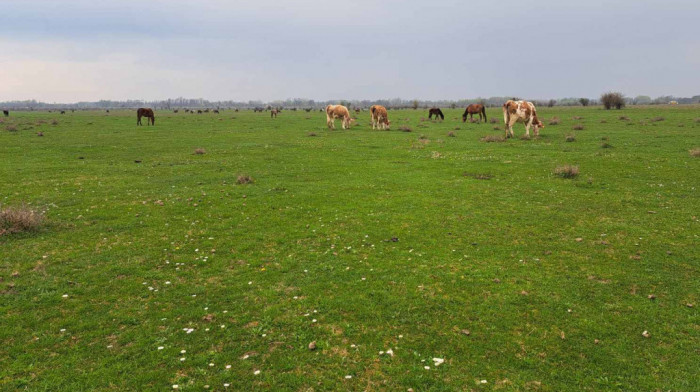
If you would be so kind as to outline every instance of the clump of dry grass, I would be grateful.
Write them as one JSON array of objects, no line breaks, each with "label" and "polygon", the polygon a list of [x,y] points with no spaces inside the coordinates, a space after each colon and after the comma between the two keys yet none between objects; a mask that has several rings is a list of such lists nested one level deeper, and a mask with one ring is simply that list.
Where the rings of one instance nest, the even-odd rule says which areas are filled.
[{"label": "clump of dry grass", "polygon": [[51,121],[51,125],[58,125],[59,123],[58,121],[54,119],[54,120]]},{"label": "clump of dry grass", "polygon": [[570,165],[565,165],[561,166],[555,167],[554,174],[563,178],[574,178],[579,175],[579,170],[578,166]]},{"label": "clump of dry grass", "polygon": [[241,174],[243,175],[239,175],[236,182],[241,185],[253,183],[254,181],[254,179],[250,176],[246,174]]},{"label": "clump of dry grass", "polygon": [[506,139],[501,135],[489,135],[482,137],[480,140],[484,142],[490,143],[491,142],[504,142]]},{"label": "clump of dry grass", "polygon": [[489,121],[491,124],[497,124],[498,122],[498,120],[497,119],[492,117]]},{"label": "clump of dry grass", "polygon": [[626,116],[620,116],[618,119],[622,121],[630,121],[630,118]]},{"label": "clump of dry grass", "polygon": [[498,131],[502,130],[501,129],[501,127],[496,125],[496,126],[493,127],[493,130]]},{"label": "clump of dry grass", "polygon": [[695,121],[695,123],[700,123],[700,118],[697,118],[693,121]]},{"label": "clump of dry grass", "polygon": [[432,159],[438,159],[443,158],[443,156],[440,152],[436,151],[432,151],[431,156]]},{"label": "clump of dry grass", "polygon": [[581,124],[578,124],[574,126],[571,128],[574,130],[583,130],[584,128],[585,127]]},{"label": "clump of dry grass", "polygon": [[411,128],[407,126],[402,126],[398,128],[400,129],[399,130],[403,132],[411,132],[413,131],[412,128]]},{"label": "clump of dry grass", "polygon": [[601,144],[601,148],[612,148],[614,147],[610,144],[606,142],[605,142]]},{"label": "clump of dry grass", "polygon": [[607,123],[608,122],[604,119],[599,122],[603,124]]},{"label": "clump of dry grass", "polygon": [[463,176],[468,177],[472,177],[479,180],[488,180],[492,178],[493,176],[489,174],[481,173],[471,173],[465,172],[464,171]]},{"label": "clump of dry grass", "polygon": [[567,135],[565,139],[567,143],[568,142],[574,142],[576,140],[575,135],[571,134],[569,135]]},{"label": "clump of dry grass", "polygon": [[449,137],[456,137],[456,135],[454,131],[449,131],[447,135]]},{"label": "clump of dry grass", "polygon": [[520,138],[520,140],[531,140],[531,136],[526,134],[523,134]]},{"label": "clump of dry grass", "polygon": [[12,125],[7,125],[5,129],[10,132],[14,132],[18,131],[18,128],[16,126]]},{"label": "clump of dry grass", "polygon": [[552,126],[560,124],[561,121],[560,120],[558,117],[554,117],[549,121],[549,125],[553,125]]},{"label": "clump of dry grass", "polygon": [[37,133],[37,136],[41,137],[44,136],[44,133],[40,131],[40,132]]},{"label": "clump of dry grass", "polygon": [[659,117],[655,117],[650,120],[653,122],[657,122],[664,121],[665,119],[664,117],[658,116]]},{"label": "clump of dry grass", "polygon": [[197,148],[194,150],[194,154],[197,155],[202,155],[206,154],[206,150],[203,148]]},{"label": "clump of dry grass", "polygon": [[700,157],[700,147],[697,147],[690,150],[689,151],[690,155],[693,157]]},{"label": "clump of dry grass", "polygon": [[576,121],[581,120],[584,118],[580,116],[573,116],[572,119],[574,120],[578,120]]},{"label": "clump of dry grass", "polygon": [[429,138],[426,135],[422,134],[417,138],[420,140],[424,140]]},{"label": "clump of dry grass", "polygon": [[45,221],[45,217],[43,213],[34,210],[25,205],[22,205],[18,207],[12,207],[0,208],[0,235],[22,232],[36,231],[44,225]]},{"label": "clump of dry grass", "polygon": [[310,137],[314,137],[318,135],[314,132],[309,132],[308,135]]}]

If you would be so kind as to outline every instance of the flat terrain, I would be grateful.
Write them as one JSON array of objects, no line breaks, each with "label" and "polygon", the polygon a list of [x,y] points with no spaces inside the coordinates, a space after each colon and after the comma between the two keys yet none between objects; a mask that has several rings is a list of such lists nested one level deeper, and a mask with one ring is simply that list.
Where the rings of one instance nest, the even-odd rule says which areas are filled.
[{"label": "flat terrain", "polygon": [[[27,112],[13,112],[0,123],[0,202],[5,206],[27,205],[46,211],[47,223],[39,232],[0,235],[0,389],[41,391],[148,390],[193,390],[358,391],[571,390],[688,391],[700,389],[700,222],[700,160],[688,151],[700,145],[700,107],[634,107],[617,112],[591,108],[538,108],[546,124],[556,115],[561,123],[545,127],[540,138],[522,141],[523,124],[515,126],[516,139],[488,144],[481,137],[503,135],[500,108],[487,109],[498,124],[461,123],[461,109],[447,110],[445,122],[423,120],[428,110],[389,110],[392,131],[372,131],[366,110],[351,130],[326,130],[324,113],[283,111],[277,119],[250,111],[195,115],[156,110],[156,126],[136,126],[135,111]],[[555,167],[576,164],[581,173],[573,180],[554,175]],[[237,184],[241,175],[251,176],[253,183]]]}]

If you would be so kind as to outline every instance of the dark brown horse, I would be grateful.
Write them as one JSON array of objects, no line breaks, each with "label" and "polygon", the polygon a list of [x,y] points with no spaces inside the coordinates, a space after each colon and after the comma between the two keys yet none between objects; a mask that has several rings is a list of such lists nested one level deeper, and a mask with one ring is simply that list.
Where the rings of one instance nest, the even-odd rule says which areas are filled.
[{"label": "dark brown horse", "polygon": [[437,119],[438,117],[442,120],[444,120],[444,115],[440,108],[433,108],[429,109],[429,119],[433,120],[432,119],[433,114],[434,115],[435,115]]},{"label": "dark brown horse", "polygon": [[142,125],[141,121],[142,117],[146,117],[147,119],[147,125],[149,124],[149,120],[153,126],[155,122],[155,118],[153,110],[149,108],[140,108],[138,109],[137,110],[137,125]]},{"label": "dark brown horse", "polygon": [[9,115],[9,111],[7,110],[3,110],[3,113],[5,117],[8,117]]},{"label": "dark brown horse", "polygon": [[466,122],[468,114],[473,121],[473,115],[478,113],[479,117],[479,122],[481,122],[483,115],[483,119],[485,123],[487,120],[484,104],[470,104],[466,109],[462,117],[463,122]]}]

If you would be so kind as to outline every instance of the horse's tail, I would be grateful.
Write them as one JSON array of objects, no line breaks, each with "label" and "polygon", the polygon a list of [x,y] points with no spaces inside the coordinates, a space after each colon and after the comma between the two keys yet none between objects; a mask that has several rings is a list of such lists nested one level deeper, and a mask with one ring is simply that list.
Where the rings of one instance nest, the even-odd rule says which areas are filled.
[{"label": "horse's tail", "polygon": [[485,108],[486,107],[482,105],[481,111],[484,117],[484,118],[485,123],[487,120]]}]

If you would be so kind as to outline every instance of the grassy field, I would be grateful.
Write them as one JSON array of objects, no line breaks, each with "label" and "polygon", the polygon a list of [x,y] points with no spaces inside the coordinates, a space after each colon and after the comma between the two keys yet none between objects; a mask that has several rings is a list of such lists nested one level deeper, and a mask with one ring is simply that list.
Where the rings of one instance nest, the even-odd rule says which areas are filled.
[{"label": "grassy field", "polygon": [[[372,131],[366,111],[351,130],[327,131],[324,113],[283,111],[276,120],[263,113],[223,111],[220,115],[156,112],[156,127],[136,126],[135,112],[13,112],[0,123],[0,202],[4,207],[26,205],[46,211],[47,223],[40,231],[0,235],[0,390],[64,391],[183,390],[367,391],[568,390],[687,391],[700,390],[700,272],[699,221],[700,160],[688,151],[700,145],[700,107],[646,107],[613,111],[580,107],[538,109],[546,124],[556,115],[561,123],[546,127],[538,139],[522,140],[523,124],[516,125],[516,139],[488,144],[481,137],[503,134],[501,108],[487,110],[499,124],[462,124],[460,110],[446,110],[445,122],[424,121],[428,111],[389,110],[392,131]],[[557,166],[578,165],[580,174],[571,180],[553,174]],[[253,183],[237,184],[238,176],[252,176]]]}]

